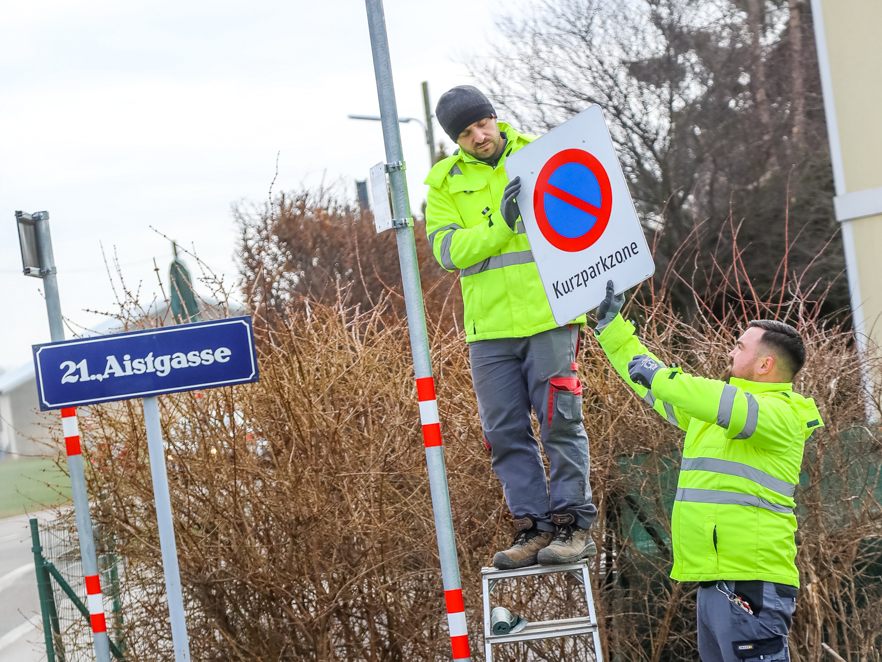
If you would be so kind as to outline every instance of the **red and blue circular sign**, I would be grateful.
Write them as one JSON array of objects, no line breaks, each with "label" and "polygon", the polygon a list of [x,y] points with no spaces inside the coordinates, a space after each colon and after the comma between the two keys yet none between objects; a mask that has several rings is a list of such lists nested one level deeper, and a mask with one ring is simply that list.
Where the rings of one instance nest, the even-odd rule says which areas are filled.
[{"label": "red and blue circular sign", "polygon": [[541,169],[534,188],[533,202],[536,220],[542,235],[554,246],[567,252],[578,252],[594,244],[604,232],[609,222],[612,205],[612,195],[609,177],[599,160],[588,152],[578,149],[566,149],[552,156]]}]

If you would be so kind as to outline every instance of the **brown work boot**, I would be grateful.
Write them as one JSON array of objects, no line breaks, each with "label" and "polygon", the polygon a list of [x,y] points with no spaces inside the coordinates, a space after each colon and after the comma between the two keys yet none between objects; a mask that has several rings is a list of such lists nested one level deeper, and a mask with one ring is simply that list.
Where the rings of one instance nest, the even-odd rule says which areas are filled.
[{"label": "brown work boot", "polygon": [[557,530],[551,543],[546,546],[538,552],[537,557],[538,563],[544,565],[552,565],[572,563],[595,555],[597,551],[596,546],[588,529],[578,528],[575,524],[575,518],[571,513],[552,514],[552,520],[557,526]]},{"label": "brown work boot", "polygon": [[505,570],[529,566],[537,563],[537,553],[551,541],[553,533],[537,530],[532,519],[526,517],[513,520],[517,532],[510,547],[495,554],[492,561],[495,568]]}]

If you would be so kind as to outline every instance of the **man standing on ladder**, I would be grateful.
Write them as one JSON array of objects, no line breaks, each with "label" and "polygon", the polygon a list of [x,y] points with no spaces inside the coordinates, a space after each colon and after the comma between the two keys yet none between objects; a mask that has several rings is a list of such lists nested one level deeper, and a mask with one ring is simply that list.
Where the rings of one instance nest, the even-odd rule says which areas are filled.
[{"label": "man standing on ladder", "polygon": [[674,561],[671,577],[678,581],[700,582],[697,599],[698,647],[702,662],[736,662],[740,660],[790,660],[787,639],[799,586],[795,538],[794,493],[798,483],[805,442],[823,424],[814,401],[793,391],[791,382],[805,361],[805,348],[797,330],[781,321],[752,320],[730,353],[729,375],[725,381],[695,377],[673,367],[666,367],[636,338],[634,326],[619,315],[625,296],[615,295],[612,281],[598,310],[597,339],[619,376],[662,417],[686,432],[671,525]]},{"label": "man standing on ladder", "polygon": [[[493,106],[482,92],[471,86],[457,86],[441,96],[436,108],[437,121],[460,149],[434,166],[427,177],[426,231],[435,257],[447,271],[458,271],[464,303],[464,323],[473,379],[486,446],[517,529],[512,546],[493,555],[493,566],[504,570],[532,565],[572,563],[597,553],[589,532],[597,511],[590,498],[588,440],[582,421],[581,385],[576,362],[583,316],[560,328],[554,321],[515,202],[520,188],[519,177],[509,182],[504,168],[507,157],[533,140],[497,119]],[[538,443],[532,432],[531,408],[539,419],[542,446],[550,466],[550,475],[546,474]]]}]

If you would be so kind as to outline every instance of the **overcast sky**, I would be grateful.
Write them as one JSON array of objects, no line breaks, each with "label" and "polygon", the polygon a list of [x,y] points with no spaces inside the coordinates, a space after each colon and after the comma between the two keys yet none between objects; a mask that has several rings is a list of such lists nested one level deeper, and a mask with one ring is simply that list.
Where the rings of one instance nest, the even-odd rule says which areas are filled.
[{"label": "overcast sky", "polygon": [[[166,277],[172,246],[150,226],[192,249],[232,286],[235,281],[235,228],[230,206],[240,201],[264,202],[278,166],[274,191],[338,182],[354,199],[354,180],[366,178],[369,167],[385,158],[380,123],[348,120],[347,113],[377,113],[378,105],[364,2],[357,0],[212,0],[30,0],[4,3],[0,32],[0,303],[5,316],[0,333],[0,367],[8,369],[29,360],[31,344],[50,340],[40,280],[22,276],[14,211],[49,210],[63,313],[75,329],[96,327],[104,318],[86,310],[114,310],[114,297],[101,254],[116,255],[129,286],[141,287],[143,300],[150,301],[157,291],[153,259]],[[442,4],[420,0],[384,0],[399,115],[424,117],[420,83],[428,80],[433,101],[453,84],[472,83],[463,62],[486,53],[493,30],[493,12],[507,5],[497,0],[449,0]],[[412,204],[416,209],[424,198],[423,178],[430,162],[422,128],[412,122],[401,127]],[[436,141],[445,137],[436,124]]]}]

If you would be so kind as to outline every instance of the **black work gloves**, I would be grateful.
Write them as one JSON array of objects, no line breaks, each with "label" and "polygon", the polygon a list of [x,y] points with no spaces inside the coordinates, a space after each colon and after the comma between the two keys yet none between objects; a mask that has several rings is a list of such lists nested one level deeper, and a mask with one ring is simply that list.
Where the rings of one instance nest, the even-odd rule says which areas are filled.
[{"label": "black work gloves", "polygon": [[504,220],[511,230],[515,232],[515,224],[520,215],[516,198],[520,191],[521,187],[520,177],[518,176],[509,182],[504,190],[500,209]]},{"label": "black work gloves", "polygon": [[606,288],[606,296],[597,309],[597,323],[595,329],[595,333],[600,333],[616,316],[620,311],[624,303],[625,298],[623,294],[616,295],[613,280],[608,280]]},{"label": "black work gloves", "polygon": [[628,371],[631,381],[647,388],[651,388],[652,381],[656,373],[665,366],[657,360],[645,354],[641,354],[634,357],[628,364]]}]

